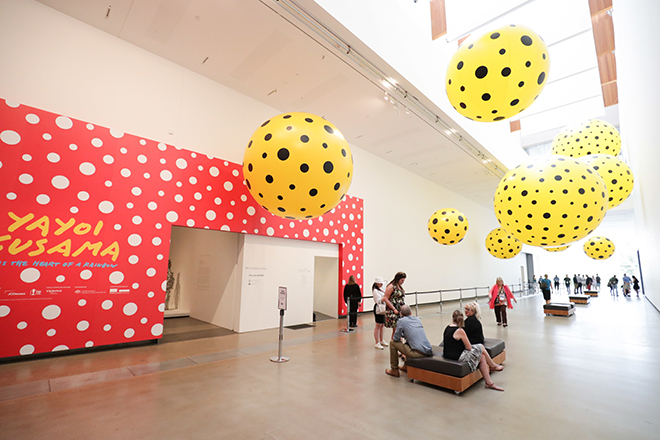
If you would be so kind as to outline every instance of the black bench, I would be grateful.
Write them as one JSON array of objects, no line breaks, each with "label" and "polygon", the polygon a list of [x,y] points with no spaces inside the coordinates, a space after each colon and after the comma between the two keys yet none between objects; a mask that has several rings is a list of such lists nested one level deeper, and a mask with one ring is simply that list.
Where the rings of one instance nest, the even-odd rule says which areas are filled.
[{"label": "black bench", "polygon": [[550,315],[563,316],[569,317],[575,313],[575,303],[551,303],[549,304],[543,304],[543,310],[546,315]]},{"label": "black bench", "polygon": [[569,295],[569,300],[574,303],[577,304],[589,304],[590,296],[588,295]]},{"label": "black bench", "polygon": [[[433,356],[431,357],[408,359],[406,363],[408,380],[412,381],[416,380],[452,390],[457,394],[461,393],[482,378],[482,374],[478,369],[472,372],[466,362],[461,362],[447,359],[442,356],[443,350],[443,346],[433,347]],[[485,338],[484,346],[495,363],[500,364],[506,360],[505,345],[504,340]]]},{"label": "black bench", "polygon": [[598,291],[594,290],[586,290],[585,289],[584,294],[589,296],[598,297]]}]

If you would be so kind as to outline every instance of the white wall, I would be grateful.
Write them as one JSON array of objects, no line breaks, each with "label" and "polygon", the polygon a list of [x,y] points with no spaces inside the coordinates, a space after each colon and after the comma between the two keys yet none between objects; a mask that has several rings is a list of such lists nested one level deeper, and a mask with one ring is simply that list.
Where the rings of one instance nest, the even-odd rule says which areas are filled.
[{"label": "white wall", "polygon": [[635,200],[636,226],[644,280],[647,297],[660,309],[660,292],[656,287],[660,285],[660,274],[656,264],[660,259],[660,228],[657,223],[660,216],[660,175],[657,168],[660,163],[660,151],[658,147],[658,105],[660,101],[660,90],[657,73],[660,69],[660,58],[658,54],[658,45],[660,41],[660,28],[657,21],[660,16],[660,3],[655,0],[614,0],[613,17],[614,25],[617,63],[620,122],[623,145],[623,153],[628,155],[630,166],[634,174],[637,189],[633,194]]},{"label": "white wall", "polygon": [[[0,95],[8,99],[207,154],[241,163],[246,141],[262,121],[287,109],[274,109],[33,1],[4,0],[0,17]],[[349,194],[364,198],[364,277],[357,282],[368,291],[376,275],[390,280],[398,270],[407,272],[406,291],[428,290],[491,285],[497,275],[509,280],[519,279],[519,260],[498,260],[487,253],[484,243],[488,231],[499,226],[491,208],[479,205],[352,145],[355,164],[354,179]],[[466,239],[458,245],[444,246],[435,243],[428,235],[426,225],[433,212],[448,207],[459,209],[467,216],[470,226]],[[262,316],[257,312],[256,321],[264,320],[274,327],[272,312]]]},{"label": "white wall", "polygon": [[170,258],[172,262],[172,270],[181,283],[181,296],[180,311],[189,313],[191,317],[235,331],[235,315],[237,299],[240,294],[241,266],[239,257],[244,235],[235,233],[183,227],[173,227],[170,246]]},{"label": "white wall", "polygon": [[338,244],[324,243],[281,238],[245,235],[243,251],[243,263],[240,311],[238,327],[238,332],[244,332],[276,327],[279,325],[278,302],[278,288],[282,286],[287,287],[288,295],[284,322],[286,326],[312,322],[314,299],[314,278],[315,256],[338,258]]},{"label": "white wall", "polygon": [[332,258],[315,256],[314,269],[314,302],[313,306],[314,312],[319,312],[336,318],[338,314],[337,302],[339,264],[338,258]]}]

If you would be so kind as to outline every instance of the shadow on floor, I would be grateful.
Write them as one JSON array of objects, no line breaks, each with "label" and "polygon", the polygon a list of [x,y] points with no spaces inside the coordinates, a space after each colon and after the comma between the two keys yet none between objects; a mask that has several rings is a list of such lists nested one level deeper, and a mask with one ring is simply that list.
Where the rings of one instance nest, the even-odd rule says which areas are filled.
[{"label": "shadow on floor", "polygon": [[207,338],[230,335],[236,333],[232,331],[191,317],[179,317],[175,318],[166,318],[164,321],[164,329],[162,338],[159,340],[159,344]]}]

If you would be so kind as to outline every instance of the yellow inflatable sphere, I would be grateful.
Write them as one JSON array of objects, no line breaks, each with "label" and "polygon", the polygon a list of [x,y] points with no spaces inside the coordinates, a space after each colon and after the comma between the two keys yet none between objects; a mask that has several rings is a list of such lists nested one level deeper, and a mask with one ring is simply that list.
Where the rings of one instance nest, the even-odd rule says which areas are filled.
[{"label": "yellow inflatable sphere", "polygon": [[634,180],[633,175],[629,167],[625,163],[614,156],[606,154],[591,154],[593,155],[584,156],[579,159],[593,168],[603,179],[608,189],[609,203],[609,210],[619,205],[628,198],[634,186]]},{"label": "yellow inflatable sphere", "polygon": [[498,185],[494,199],[495,214],[502,227],[524,243],[536,246],[564,246],[587,236],[602,222],[607,210],[607,190],[602,178],[590,167],[581,161],[560,156],[544,156],[530,159],[506,173]]},{"label": "yellow inflatable sphere", "polygon": [[346,194],[352,181],[353,161],[349,145],[336,127],[319,116],[307,113],[291,112],[273,117],[262,124],[251,137],[244,154],[243,171],[248,189],[257,202],[267,210],[275,215],[290,219],[307,219],[317,217],[334,208]]},{"label": "yellow inflatable sphere", "polygon": [[569,245],[564,245],[566,246],[548,247],[543,247],[543,249],[549,252],[560,252],[565,250],[569,248],[571,246]]},{"label": "yellow inflatable sphere", "polygon": [[519,254],[522,248],[522,243],[502,228],[495,228],[487,236],[485,242],[488,252],[493,256],[500,259],[509,259],[514,257]]},{"label": "yellow inflatable sphere", "polygon": [[462,115],[472,120],[484,122],[499,121],[516,115],[531,105],[541,92],[547,82],[550,63],[547,46],[541,37],[530,28],[519,25],[508,25],[474,38],[466,39],[451,58],[446,75],[446,92],[453,107]]},{"label": "yellow inflatable sphere", "polygon": [[612,241],[607,238],[599,236],[591,237],[584,243],[583,248],[585,253],[591,258],[597,260],[602,260],[610,258],[613,254],[615,250],[615,246]]},{"label": "yellow inflatable sphere", "polygon": [[594,119],[591,119],[581,123],[567,127],[554,137],[552,144],[552,154],[568,156],[576,158],[592,154],[607,154],[616,156],[620,153],[621,141],[618,130],[613,126],[606,122]]},{"label": "yellow inflatable sphere", "polygon": [[441,244],[448,245],[452,245],[461,242],[467,233],[468,229],[468,221],[465,215],[460,211],[453,209],[442,209],[435,212],[428,221],[428,231],[433,240]]}]

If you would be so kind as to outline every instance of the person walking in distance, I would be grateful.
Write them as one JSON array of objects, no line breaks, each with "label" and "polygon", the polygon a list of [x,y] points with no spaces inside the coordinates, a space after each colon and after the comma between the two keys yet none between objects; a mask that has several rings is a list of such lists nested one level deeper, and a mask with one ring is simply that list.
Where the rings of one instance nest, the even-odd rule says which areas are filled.
[{"label": "person walking in distance", "polygon": [[502,277],[497,277],[495,285],[489,290],[489,305],[491,309],[494,309],[497,323],[497,325],[502,325],[506,328],[508,326],[507,315],[507,308],[513,308],[511,301],[517,302],[508,286],[504,284]]}]

